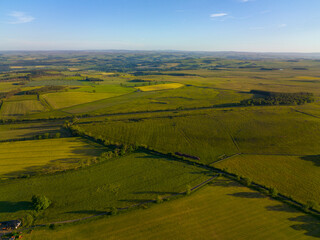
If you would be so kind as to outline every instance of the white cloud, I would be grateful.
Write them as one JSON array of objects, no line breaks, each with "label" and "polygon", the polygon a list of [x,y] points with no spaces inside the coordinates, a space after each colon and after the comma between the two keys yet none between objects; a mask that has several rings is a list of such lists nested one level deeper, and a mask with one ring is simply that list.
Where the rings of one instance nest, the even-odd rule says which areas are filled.
[{"label": "white cloud", "polygon": [[10,16],[14,19],[10,22],[8,23],[13,24],[18,24],[32,22],[35,18],[23,12],[14,11],[10,13],[9,16]]},{"label": "white cloud", "polygon": [[239,0],[240,2],[245,3],[255,1],[253,0]]},{"label": "white cloud", "polygon": [[278,28],[283,28],[287,27],[287,24],[284,23],[279,25],[278,24]]},{"label": "white cloud", "polygon": [[226,13],[214,13],[216,14],[211,14],[210,17],[213,18],[223,17],[229,15]]}]

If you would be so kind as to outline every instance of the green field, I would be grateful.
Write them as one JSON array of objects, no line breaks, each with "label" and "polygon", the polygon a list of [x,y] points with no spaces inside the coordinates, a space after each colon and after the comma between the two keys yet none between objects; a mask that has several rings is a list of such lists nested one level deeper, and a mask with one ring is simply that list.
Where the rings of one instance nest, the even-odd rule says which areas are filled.
[{"label": "green field", "polygon": [[[127,115],[127,119],[113,121],[111,116],[108,120],[100,122],[79,124],[80,129],[95,136],[101,136],[105,138],[120,142],[142,144],[156,149],[163,152],[180,152],[200,157],[202,162],[207,163],[211,163],[218,159],[220,155],[231,155],[236,153],[265,154],[285,154],[314,155],[318,153],[318,147],[320,143],[320,135],[317,133],[320,126],[320,119],[293,111],[290,107],[258,107],[240,108],[234,109],[198,111],[193,111],[193,115],[185,116],[170,116],[159,118],[157,116],[145,119],[143,114],[139,116],[134,116]],[[192,111],[186,111],[187,114]]]},{"label": "green field", "polygon": [[77,92],[58,92],[56,93],[50,93],[42,95],[42,96],[54,109],[64,108],[89,102],[97,101],[98,100],[113,97],[119,95],[115,93],[97,93]]},{"label": "green field", "polygon": [[8,118],[12,118],[34,113],[45,111],[46,109],[41,103],[40,101],[34,100],[26,100],[22,101],[12,101],[4,102],[2,105],[0,112],[1,117]]},{"label": "green field", "polygon": [[256,192],[232,182],[221,179],[216,181],[212,185],[200,190],[188,197],[161,204],[146,210],[140,210],[113,217],[101,219],[56,230],[36,230],[29,234],[25,235],[26,239],[31,239],[35,240],[39,239],[80,239],[115,239],[119,240],[162,239],[222,239],[226,240],[243,239],[261,240],[262,239],[289,239],[312,239],[320,237],[320,221],[316,219],[295,210],[279,202],[275,201],[263,196]]},{"label": "green field", "polygon": [[[137,203],[155,199],[158,195],[165,196],[178,192],[185,191],[187,185],[195,186],[209,178],[202,169],[166,159],[145,153],[135,153],[127,156],[106,161],[75,171],[71,171],[63,173],[9,181],[0,183],[0,219],[11,219],[18,216],[24,216],[30,212],[30,201],[33,194],[42,194],[48,197],[55,205],[39,214],[34,224],[65,220],[75,219],[100,213],[103,211],[109,211],[111,207],[123,207],[130,206]],[[84,150],[78,149],[80,153]]]},{"label": "green field", "polygon": [[26,141],[21,141],[0,143],[0,176],[11,177],[19,176],[20,175],[33,173],[39,171],[51,171],[64,169],[76,166],[80,161],[100,155],[104,150],[102,147],[85,141],[79,138],[64,138],[60,139],[49,139]]},{"label": "green field", "polygon": [[217,106],[230,105],[237,103],[244,99],[250,98],[253,94],[235,92],[226,90],[218,90],[210,88],[204,88],[200,87],[188,86],[175,89],[160,91],[136,92],[110,99],[106,99],[94,102],[68,108],[65,111],[76,114],[89,112],[95,114],[123,113],[127,112],[148,111],[152,111],[182,108],[193,108]]},{"label": "green field", "polygon": [[4,124],[0,125],[0,141],[19,140],[34,138],[35,136],[42,135],[45,133],[49,133],[53,135],[58,132],[59,132],[63,135],[60,136],[66,136],[68,135],[62,128],[63,121],[56,121],[52,122],[44,122],[24,123]]},{"label": "green field", "polygon": [[319,170],[320,159],[320,155],[294,156],[258,155],[242,155],[221,162],[213,165],[215,167],[227,169],[227,171],[248,177],[258,183],[270,187],[276,188],[279,192],[300,202],[305,203],[308,201],[315,201],[320,207],[320,194],[319,190],[320,182],[320,168]]},{"label": "green field", "polygon": [[233,143],[232,139],[224,127],[222,123],[212,116],[222,113],[216,111],[210,112],[208,111],[202,114],[177,117],[170,117],[172,116],[139,120],[139,118],[130,120],[116,121],[107,121],[98,123],[80,124],[78,125],[81,130],[93,136],[98,136],[118,142],[121,142],[147,146],[166,153],[170,152],[172,153],[179,152],[190,155],[200,157],[202,163],[210,163],[214,161],[220,156],[224,154],[231,155],[238,152],[237,146]]}]

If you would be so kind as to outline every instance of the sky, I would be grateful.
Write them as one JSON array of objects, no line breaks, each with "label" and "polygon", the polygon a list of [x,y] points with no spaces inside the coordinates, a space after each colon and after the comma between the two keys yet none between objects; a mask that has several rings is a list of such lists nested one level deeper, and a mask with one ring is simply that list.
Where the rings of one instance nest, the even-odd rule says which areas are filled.
[{"label": "sky", "polygon": [[102,50],[115,49],[138,50],[176,50],[199,51],[235,51],[258,52],[320,52],[320,0],[0,0],[0,50]]}]

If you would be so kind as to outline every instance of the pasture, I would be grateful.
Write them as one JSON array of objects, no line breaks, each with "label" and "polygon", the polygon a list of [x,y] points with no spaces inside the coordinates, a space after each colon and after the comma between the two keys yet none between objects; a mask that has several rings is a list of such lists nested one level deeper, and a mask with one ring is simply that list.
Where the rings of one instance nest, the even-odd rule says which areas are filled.
[{"label": "pasture", "polygon": [[38,172],[49,172],[71,168],[78,166],[81,162],[90,158],[99,156],[105,149],[100,146],[83,140],[79,138],[62,138],[60,139],[49,139],[25,141],[7,142],[0,143],[0,176],[5,177],[14,177],[22,175],[31,174]]},{"label": "pasture", "polygon": [[[210,163],[215,161],[220,155],[231,155],[238,152],[237,147],[221,122],[211,116],[210,112],[207,111],[201,114],[186,116],[173,116],[143,119],[137,119],[117,121],[107,121],[103,122],[79,124],[80,130],[95,136],[100,136],[113,141],[148,146],[161,152],[170,153],[179,152],[190,155],[200,157],[202,163]],[[213,115],[217,112],[212,112]]]},{"label": "pasture", "polygon": [[[148,146],[162,152],[180,152],[201,158],[201,162],[206,163],[211,163],[219,159],[219,157],[238,153],[263,154],[279,154],[312,155],[318,154],[318,149],[320,142],[320,137],[317,133],[320,126],[320,119],[299,113],[288,107],[278,107],[245,107],[206,110],[185,111],[185,115],[180,116],[170,113],[165,117],[159,117],[156,113],[154,119],[150,113],[148,118],[144,118],[144,114],[136,115],[127,115],[117,121],[112,121],[113,117],[109,117],[107,121],[88,123],[80,123],[78,127],[85,132],[90,133],[95,136],[100,136],[114,141]],[[192,111],[193,115],[187,115]],[[90,121],[94,121],[93,117]]]},{"label": "pasture", "polygon": [[320,193],[319,189],[320,183],[320,155],[293,156],[269,155],[240,155],[213,165],[214,166],[221,169],[225,169],[229,172],[252,179],[253,181],[266,186],[276,188],[281,193],[305,204],[309,201],[312,201],[318,204],[319,211],[320,201]]},{"label": "pasture", "polygon": [[1,108],[0,113],[1,117],[8,118],[12,118],[24,116],[24,115],[29,114],[41,112],[46,110],[46,108],[42,105],[40,101],[34,100],[25,100],[21,101],[4,101]]},{"label": "pasture", "polygon": [[222,239],[226,240],[243,239],[259,240],[264,239],[302,240],[312,239],[320,237],[320,220],[304,214],[279,202],[272,200],[236,183],[223,179],[219,179],[208,186],[201,189],[190,196],[161,204],[145,210],[138,210],[120,215],[61,228],[57,230],[36,230],[29,234],[25,235],[26,239],[38,240],[43,239],[75,239],[79,240],[86,239],[102,239],[106,238],[115,240],[166,239]]},{"label": "pasture", "polygon": [[89,102],[93,102],[99,100],[108,98],[113,97],[118,95],[120,94],[112,93],[98,93],[78,92],[58,92],[54,93],[50,93],[44,94],[41,96],[55,109],[65,108],[68,107],[85,103]]},{"label": "pasture", "polygon": [[0,141],[6,141],[17,140],[30,139],[35,137],[39,135],[43,135],[45,133],[49,133],[53,135],[57,133],[61,133],[61,136],[68,136],[68,135],[62,128],[63,122],[61,121],[56,121],[54,122],[44,122],[24,123],[4,124],[0,125]]},{"label": "pasture", "polygon": [[[178,192],[185,191],[187,185],[194,186],[210,178],[202,169],[161,157],[142,152],[138,152],[126,156],[105,161],[74,171],[70,171],[49,175],[39,176],[26,179],[11,180],[4,182],[0,182],[0,218],[4,220],[14,218],[18,216],[22,217],[32,212],[30,203],[32,195],[37,194],[42,194],[46,196],[53,202],[53,206],[38,215],[34,223],[35,224],[74,219],[98,214],[102,212],[109,211],[111,207],[126,207],[138,203],[156,199],[158,195],[163,196],[167,196]],[[71,149],[76,152],[85,153],[85,150]]]}]

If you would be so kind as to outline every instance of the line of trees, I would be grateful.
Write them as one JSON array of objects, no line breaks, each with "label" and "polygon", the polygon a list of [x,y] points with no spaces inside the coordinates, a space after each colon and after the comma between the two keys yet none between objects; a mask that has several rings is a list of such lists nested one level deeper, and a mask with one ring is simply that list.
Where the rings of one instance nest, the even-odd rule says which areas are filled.
[{"label": "line of trees", "polygon": [[253,90],[249,93],[261,95],[263,97],[258,97],[250,99],[242,100],[239,104],[245,106],[249,106],[272,105],[301,105],[306,103],[310,103],[314,102],[314,97],[312,93],[306,93],[302,92],[298,93],[279,93],[264,91]]}]

